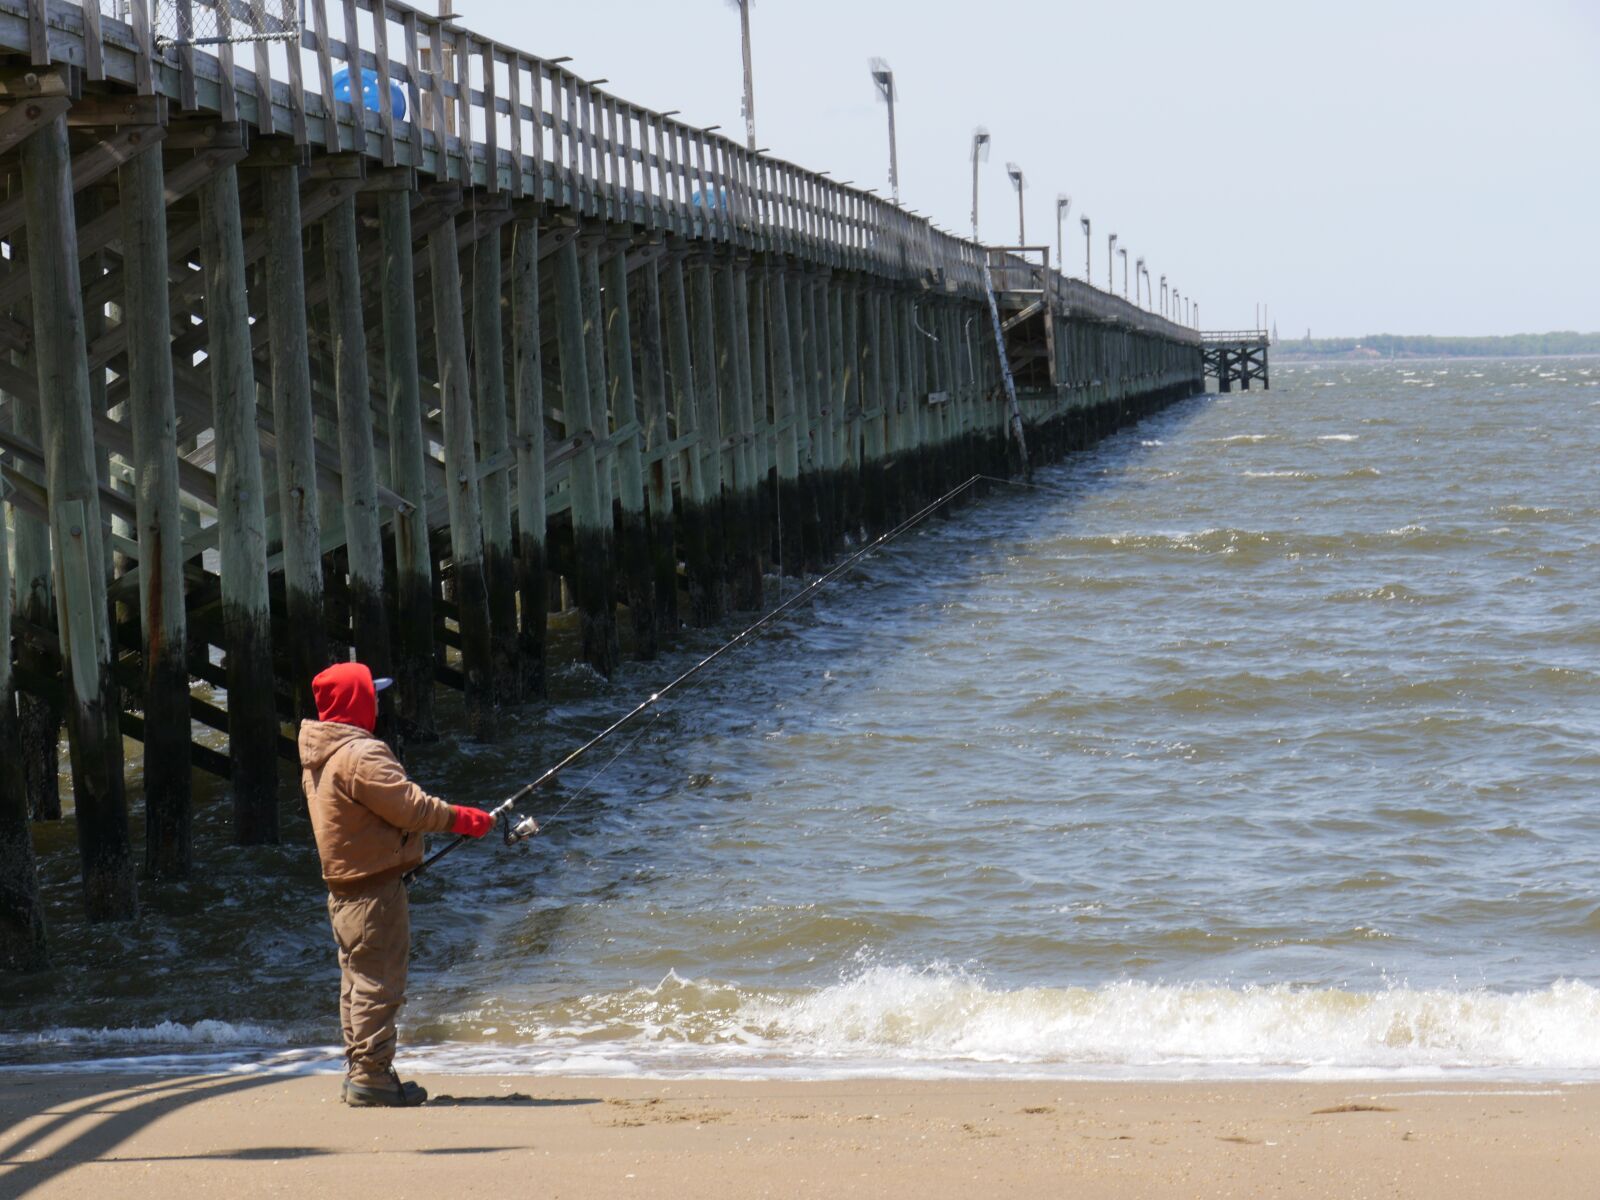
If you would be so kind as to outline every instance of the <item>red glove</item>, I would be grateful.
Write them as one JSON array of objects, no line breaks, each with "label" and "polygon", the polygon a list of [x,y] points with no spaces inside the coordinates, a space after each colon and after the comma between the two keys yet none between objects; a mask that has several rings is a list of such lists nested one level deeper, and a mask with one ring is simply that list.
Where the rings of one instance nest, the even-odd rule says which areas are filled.
[{"label": "red glove", "polygon": [[476,838],[480,838],[489,832],[495,820],[490,813],[477,808],[461,806],[452,806],[452,821],[449,828],[451,833]]}]

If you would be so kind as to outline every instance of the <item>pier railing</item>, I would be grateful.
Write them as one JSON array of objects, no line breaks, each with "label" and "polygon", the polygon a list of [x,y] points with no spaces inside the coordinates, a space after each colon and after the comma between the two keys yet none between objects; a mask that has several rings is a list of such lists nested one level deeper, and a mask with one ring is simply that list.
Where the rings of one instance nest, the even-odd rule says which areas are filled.
[{"label": "pier railing", "polygon": [[[331,152],[350,152],[514,199],[533,198],[583,215],[756,250],[790,253],[827,265],[924,282],[951,292],[975,294],[982,289],[982,248],[872,193],[767,154],[755,153],[729,138],[618,97],[560,65],[393,0],[304,0],[304,27],[296,37],[283,12],[296,0],[270,0],[262,32],[290,38],[198,47],[162,44],[143,0],[0,0],[0,45],[30,55],[35,64],[71,62],[91,81],[114,80],[147,95],[163,95],[184,110],[204,110]],[[1192,332],[1088,284],[1052,272],[1051,295],[1079,313],[1188,341]],[[173,0],[191,13],[205,12],[221,28],[261,16],[246,0]],[[341,70],[352,100],[334,97]]]}]

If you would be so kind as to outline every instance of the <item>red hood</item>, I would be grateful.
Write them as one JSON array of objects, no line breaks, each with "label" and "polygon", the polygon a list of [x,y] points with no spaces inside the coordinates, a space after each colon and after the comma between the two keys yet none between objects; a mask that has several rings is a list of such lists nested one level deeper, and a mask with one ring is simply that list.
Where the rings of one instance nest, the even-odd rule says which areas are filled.
[{"label": "red hood", "polygon": [[336,722],[355,726],[370,733],[374,730],[377,712],[377,695],[371,671],[366,665],[356,662],[336,663],[317,675],[311,683],[320,721]]}]

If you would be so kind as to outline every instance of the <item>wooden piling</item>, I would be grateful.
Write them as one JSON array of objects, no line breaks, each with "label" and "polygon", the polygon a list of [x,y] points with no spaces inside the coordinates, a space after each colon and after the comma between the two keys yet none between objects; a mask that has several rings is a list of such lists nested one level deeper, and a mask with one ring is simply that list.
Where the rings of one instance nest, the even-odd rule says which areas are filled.
[{"label": "wooden piling", "polygon": [[67,121],[60,115],[24,140],[20,152],[29,252],[34,342],[41,420],[51,532],[52,566],[58,600],[57,632],[65,663],[66,717],[73,769],[74,803],[86,914],[92,921],[130,919],[137,915],[137,896],[129,835],[113,646],[107,604],[98,481],[96,473]]},{"label": "wooden piling", "polygon": [[[0,770],[0,971],[35,971],[48,965],[46,933],[30,827],[25,775],[18,767],[22,751],[11,657],[11,623],[9,558],[4,510],[0,505],[0,644],[9,650],[0,659],[0,761],[9,765]],[[0,498],[6,493],[4,474],[0,468]]]},{"label": "wooden piling", "polygon": [[677,456],[669,452],[672,437],[662,325],[663,317],[658,263],[653,258],[640,268],[643,285],[640,302],[640,368],[641,416],[645,422],[646,476],[658,635],[664,638],[676,630],[679,621],[678,607],[677,558],[673,501],[673,463]]},{"label": "wooden piling", "polygon": [[473,244],[472,279],[473,371],[476,401],[476,428],[479,463],[500,464],[485,475],[481,484],[484,572],[490,622],[492,669],[497,699],[510,702],[519,699],[521,678],[518,655],[516,566],[512,546],[510,470],[511,456],[502,328],[503,281],[501,231],[496,225],[482,232]]},{"label": "wooden piling", "polygon": [[288,637],[286,652],[296,716],[307,720],[317,716],[310,680],[332,660],[324,628],[321,528],[317,483],[298,169],[285,151],[286,163],[267,166],[261,172],[266,258],[267,312],[279,508]]},{"label": "wooden piling", "polygon": [[691,349],[690,322],[682,258],[674,253],[664,262],[661,271],[664,278],[663,301],[667,336],[666,343],[671,403],[679,439],[685,441],[679,460],[681,506],[676,514],[685,565],[689,621],[697,625],[708,625],[720,617],[719,582],[715,577],[708,545],[708,499],[699,446],[698,391],[695,379],[696,367]]},{"label": "wooden piling", "polygon": [[516,445],[518,526],[516,577],[520,611],[519,646],[520,692],[525,698],[545,696],[547,639],[545,430],[544,425],[543,374],[539,296],[539,225],[529,217],[514,224],[511,283],[514,400],[516,412]]},{"label": "wooden piling", "polygon": [[620,517],[618,544],[622,582],[631,617],[637,658],[647,660],[655,658],[659,649],[659,635],[656,622],[655,581],[646,515],[642,447],[633,363],[633,347],[626,248],[618,247],[606,257],[604,268],[604,316],[611,414],[617,426],[615,452]]},{"label": "wooden piling", "polygon": [[444,437],[446,487],[451,547],[451,577],[457,610],[463,680],[469,722],[476,733],[487,733],[494,706],[493,658],[484,569],[477,466],[474,453],[473,416],[463,313],[456,227],[452,220],[445,220],[428,235],[428,248],[435,331],[438,385]]},{"label": "wooden piling", "polygon": [[199,189],[201,216],[201,257],[205,273],[205,308],[217,454],[217,522],[219,527],[224,649],[226,656],[235,840],[246,845],[278,841],[277,752],[279,729],[276,711],[266,559],[266,526],[252,359],[237,168],[230,165],[213,174]]},{"label": "wooden piling", "polygon": [[[347,554],[351,629],[349,639],[358,660],[368,665],[375,676],[392,677],[393,666],[384,589],[384,560],[377,492],[377,470],[367,359],[368,350],[360,284],[361,268],[354,196],[339,200],[323,223],[325,272],[332,333],[345,549]],[[395,697],[379,694],[378,734],[399,749],[401,742]]]},{"label": "wooden piling", "polygon": [[612,531],[609,509],[602,514],[596,448],[598,436],[590,411],[589,351],[582,270],[576,241],[568,241],[556,252],[556,293],[562,402],[566,438],[577,440],[569,475],[573,540],[573,583],[580,614],[581,647],[584,660],[608,677],[617,664],[615,614],[610,587]]},{"label": "wooden piling", "polygon": [[152,878],[184,878],[191,872],[192,854],[190,702],[184,584],[168,278],[168,243],[161,154],[154,151],[135,157],[120,170],[124,321],[128,327],[128,408],[132,429],[137,512],[136,537],[139,549],[139,627],[143,661],[145,873]]},{"label": "wooden piling", "polygon": [[[47,696],[27,692],[18,695],[18,718],[21,764],[30,815],[34,821],[59,820],[62,814],[58,769],[58,743],[65,713],[60,693]],[[49,523],[19,509],[15,511],[15,585],[14,610],[20,626],[47,629],[56,627],[55,594]],[[36,396],[11,395],[14,434],[36,445],[43,445],[41,406]],[[18,649],[18,661],[42,673],[52,668],[25,638]],[[42,486],[45,474],[37,467],[22,465],[17,475]],[[15,365],[22,366],[21,355],[14,356]]]},{"label": "wooden piling", "polygon": [[732,442],[724,462],[724,532],[726,537],[731,603],[735,609],[752,610],[760,608],[763,596],[758,533],[755,514],[750,403],[750,357],[745,273],[743,267],[730,262],[715,272],[717,339],[719,343],[719,385],[720,419],[724,444]]},{"label": "wooden piling", "polygon": [[788,272],[781,266],[770,273],[768,299],[776,442],[778,566],[784,575],[799,576],[804,570],[803,530],[804,523],[801,504],[799,442],[803,415],[797,394]]},{"label": "wooden piling", "polygon": [[707,620],[719,620],[726,611],[728,595],[728,549],[723,512],[723,433],[719,401],[719,386],[713,272],[709,253],[703,251],[690,259],[690,309],[693,333],[694,381],[696,386],[695,411],[697,442],[693,452],[698,455],[704,499],[704,569],[707,582],[701,598]]},{"label": "wooden piling", "polygon": [[437,736],[434,700],[435,653],[432,556],[426,507],[426,462],[418,365],[417,308],[410,194],[393,190],[382,193],[378,201],[382,254],[380,278],[390,485],[413,508],[394,513],[395,617],[394,663],[399,719],[406,740],[434,740]]}]

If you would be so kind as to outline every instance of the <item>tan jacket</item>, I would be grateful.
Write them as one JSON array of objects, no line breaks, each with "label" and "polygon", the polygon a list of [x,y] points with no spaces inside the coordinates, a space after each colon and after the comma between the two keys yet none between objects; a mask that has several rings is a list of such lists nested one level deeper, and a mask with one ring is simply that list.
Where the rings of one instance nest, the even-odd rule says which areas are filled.
[{"label": "tan jacket", "polygon": [[452,807],[411,782],[389,748],[373,735],[351,724],[307,720],[301,723],[298,741],[303,784],[325,881],[334,892],[366,886],[400,875],[420,863],[423,855],[423,833],[447,831],[453,818]]}]

